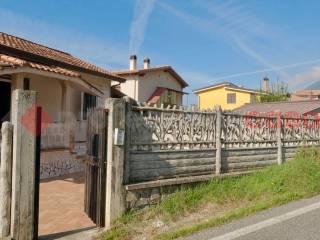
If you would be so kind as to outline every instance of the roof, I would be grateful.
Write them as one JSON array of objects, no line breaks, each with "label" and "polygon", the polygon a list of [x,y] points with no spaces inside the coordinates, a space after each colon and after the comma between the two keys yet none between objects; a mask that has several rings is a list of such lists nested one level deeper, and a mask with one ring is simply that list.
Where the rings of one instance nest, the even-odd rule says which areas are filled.
[{"label": "roof", "polygon": [[21,67],[29,67],[35,69],[49,72],[56,73],[71,77],[80,77],[80,74],[77,73],[66,69],[54,66],[49,66],[24,60],[2,54],[0,54],[0,69],[12,68]]},{"label": "roof", "polygon": [[278,111],[282,113],[293,112],[300,114],[300,115],[308,113],[320,108],[320,101],[318,100],[306,100],[302,101],[298,101],[278,102],[262,103],[250,104],[246,104],[232,111],[239,113],[246,114],[244,113],[254,112],[265,113],[272,112],[276,112]]},{"label": "roof", "polygon": [[168,72],[175,78],[176,78],[183,88],[187,87],[189,86],[187,82],[170,66],[169,65],[165,65],[163,66],[151,67],[147,69],[128,70],[119,70],[113,71],[111,72],[119,76],[136,75],[138,75],[156,71],[164,71]]},{"label": "roof", "polygon": [[197,93],[198,93],[209,90],[221,87],[224,87],[233,90],[249,92],[253,93],[266,94],[262,92],[257,90],[246,88],[239,86],[229,82],[222,82],[217,84],[211,85],[201,88],[197,89],[192,92]]},{"label": "roof", "polygon": [[[103,93],[96,87],[87,81],[82,78],[81,77],[79,73],[66,69],[59,67],[53,66],[49,66],[41,64],[28,61],[13,57],[2,54],[0,54],[0,73],[8,69],[15,69],[21,67],[25,67],[51,73],[59,74],[65,76],[70,77],[69,79],[73,84],[74,82],[75,81],[79,81],[81,86],[85,86],[85,90],[84,88],[83,91],[89,91],[89,93],[100,96],[99,95]],[[5,75],[1,75],[1,78],[7,79],[11,79],[10,75],[4,74]],[[25,71],[27,70],[22,70]]]},{"label": "roof", "polygon": [[126,80],[111,73],[111,72],[75,57],[68,53],[61,51],[45,46],[14,36],[1,32],[0,33],[0,54],[2,54],[18,58],[22,60],[25,60],[34,64],[39,64],[43,66],[61,68],[68,70],[86,73],[116,81],[123,82]]},{"label": "roof", "polygon": [[315,90],[309,89],[302,89],[304,90],[299,90],[292,94],[299,96],[319,96],[320,94],[320,90],[316,89]]}]

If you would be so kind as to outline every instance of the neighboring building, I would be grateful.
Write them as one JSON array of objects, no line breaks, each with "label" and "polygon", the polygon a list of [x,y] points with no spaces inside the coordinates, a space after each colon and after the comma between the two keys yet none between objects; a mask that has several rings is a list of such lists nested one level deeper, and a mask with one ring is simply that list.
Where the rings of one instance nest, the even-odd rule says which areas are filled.
[{"label": "neighboring building", "polygon": [[177,105],[182,105],[183,95],[184,94],[183,89],[188,86],[185,80],[170,66],[164,66],[150,67],[150,59],[144,59],[143,69],[137,69],[137,57],[134,55],[130,57],[130,68],[127,70],[123,70],[113,71],[113,73],[126,79],[126,82],[120,84],[116,87],[122,92],[133,99],[139,102],[147,102],[152,104]]},{"label": "neighboring building", "polygon": [[311,100],[320,100],[320,90],[318,89],[302,89],[304,90],[299,90],[292,94],[291,95],[291,101]]},{"label": "neighboring building", "polygon": [[223,110],[232,110],[241,106],[247,103],[254,103],[259,101],[259,96],[264,93],[260,91],[255,90],[242,87],[229,82],[221,83],[194,90],[194,92],[198,97],[198,105],[199,109],[203,109],[212,108],[217,105],[220,105]]},{"label": "neighboring building", "polygon": [[305,100],[303,101],[274,102],[264,103],[249,104],[245,104],[245,105],[234,110],[234,112],[244,114],[256,113],[260,113],[264,114],[278,112],[285,115],[287,114],[292,116],[297,115],[318,115],[320,112],[320,101],[318,100]]},{"label": "neighboring building", "polygon": [[298,90],[295,92],[291,94],[291,101],[311,100],[320,100],[320,81],[316,81],[304,89]]},{"label": "neighboring building", "polygon": [[311,100],[320,100],[320,81],[316,81],[311,84],[304,89],[299,90],[291,94],[291,101]]},{"label": "neighboring building", "polygon": [[[103,105],[105,99],[110,97],[111,93],[111,81],[125,82],[125,79],[115,75],[108,71],[99,67],[93,65],[64,52],[57,50],[20,38],[4,33],[0,33],[0,92],[1,96],[0,121],[6,120],[10,120],[10,110],[11,106],[10,101],[11,94],[14,89],[36,90],[37,94],[37,104],[42,107],[43,112],[48,116],[42,120],[47,121],[49,124],[42,133],[42,176],[48,177],[75,170],[70,167],[75,164],[73,154],[76,150],[76,142],[86,142],[85,126],[86,112],[89,107],[94,107],[98,105]],[[51,172],[44,172],[44,165],[46,165]],[[68,165],[68,171],[63,167]],[[57,169],[59,165],[61,169]]]}]

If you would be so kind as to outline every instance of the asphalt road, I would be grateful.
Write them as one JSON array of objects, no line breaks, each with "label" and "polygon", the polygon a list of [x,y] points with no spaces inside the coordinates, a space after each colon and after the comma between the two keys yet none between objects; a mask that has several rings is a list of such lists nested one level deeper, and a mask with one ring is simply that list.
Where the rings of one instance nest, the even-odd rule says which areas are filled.
[{"label": "asphalt road", "polygon": [[192,235],[182,239],[187,240],[195,239],[204,240],[272,240],[320,240],[320,196],[309,199],[306,199],[294,202],[278,207],[270,209],[249,217],[234,221],[221,227],[211,228]]}]

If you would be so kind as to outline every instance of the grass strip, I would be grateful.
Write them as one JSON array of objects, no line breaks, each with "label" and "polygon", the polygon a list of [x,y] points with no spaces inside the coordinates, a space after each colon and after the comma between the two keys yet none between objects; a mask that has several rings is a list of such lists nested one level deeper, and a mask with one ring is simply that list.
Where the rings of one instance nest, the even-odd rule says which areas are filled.
[{"label": "grass strip", "polygon": [[[290,202],[290,201],[313,196],[320,193],[320,150],[314,147],[302,149],[296,154],[295,159],[280,166],[271,166],[250,175],[223,179],[214,179],[207,183],[200,184],[193,186],[183,187],[178,191],[168,196],[159,204],[141,212],[131,211],[125,214],[115,222],[114,228],[108,231],[103,235],[102,239],[114,240],[121,239],[131,239],[144,233],[150,223],[154,220],[161,220],[170,228],[164,232],[153,230],[151,237],[148,234],[148,239],[168,240],[173,239],[191,234],[209,227],[218,226],[239,218],[244,217],[268,208]],[[181,219],[190,217],[193,213],[197,212],[209,204],[214,204],[217,209],[225,209],[217,215],[214,210],[209,220],[195,221],[193,225],[182,226],[176,223],[181,222]],[[177,230],[172,226],[180,226]]]}]

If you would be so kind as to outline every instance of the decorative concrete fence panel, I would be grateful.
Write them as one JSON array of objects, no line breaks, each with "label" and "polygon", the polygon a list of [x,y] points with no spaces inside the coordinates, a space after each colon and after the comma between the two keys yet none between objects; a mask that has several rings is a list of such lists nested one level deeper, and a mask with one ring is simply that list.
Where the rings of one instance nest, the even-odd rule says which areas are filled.
[{"label": "decorative concrete fence panel", "polygon": [[128,136],[131,138],[126,141],[130,141],[128,153],[130,169],[130,182],[135,182],[183,176],[209,174],[215,171],[215,163],[216,131],[215,127],[216,117],[216,113],[212,111],[208,112],[198,112],[191,110],[187,111],[182,109],[154,108],[147,106],[133,106],[131,110],[127,112],[127,120],[126,118]]},{"label": "decorative concrete fence panel", "polygon": [[320,119],[313,117],[282,115],[278,113],[272,113],[261,115],[256,113],[238,114],[227,112],[222,112],[220,108],[204,111],[200,111],[190,108],[161,107],[144,104],[132,105],[128,104],[126,116],[127,146],[127,171],[129,183],[135,183],[190,176],[197,176],[209,174],[220,174],[255,170],[272,164],[281,163],[292,158],[297,148],[301,146],[312,145],[320,145],[320,136],[319,125]]}]

